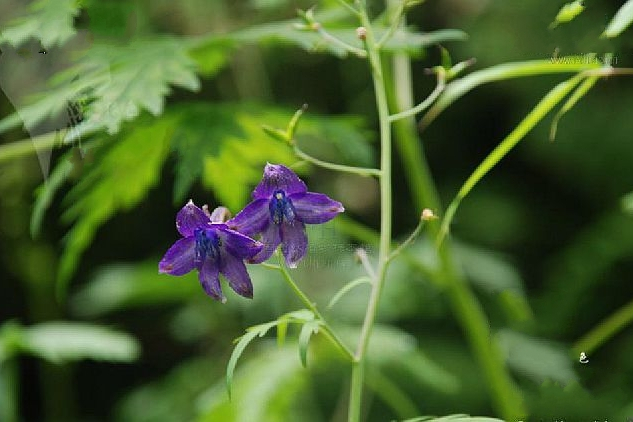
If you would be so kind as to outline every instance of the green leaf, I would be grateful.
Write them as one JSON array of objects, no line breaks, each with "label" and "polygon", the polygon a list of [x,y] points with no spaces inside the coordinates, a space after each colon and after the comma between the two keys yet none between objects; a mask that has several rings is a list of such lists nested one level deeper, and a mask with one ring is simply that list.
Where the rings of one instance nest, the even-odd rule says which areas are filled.
[{"label": "green leaf", "polygon": [[426,127],[443,111],[456,100],[478,86],[488,83],[521,77],[560,73],[572,73],[600,67],[600,62],[596,60],[588,60],[583,56],[572,56],[546,60],[536,60],[501,64],[477,71],[449,83],[436,102],[422,119],[420,125]]},{"label": "green leaf", "polygon": [[[273,127],[285,127],[292,115],[291,111],[255,104],[232,104],[193,103],[171,109],[181,121],[175,132],[172,147],[178,157],[174,190],[175,202],[182,202],[193,183],[201,176],[204,185],[212,189],[218,200],[235,212],[239,210],[248,198],[253,186],[259,182],[266,161],[289,165],[297,161],[290,147],[285,143],[275,141],[263,135],[261,127],[263,123]],[[361,165],[366,161],[373,161],[372,149],[367,140],[364,120],[351,116],[328,117],[315,115],[304,115],[297,138],[302,144],[318,146],[323,153],[341,157],[346,161]]]},{"label": "green leaf", "polygon": [[495,336],[504,352],[509,366],[518,372],[529,377],[539,384],[548,379],[566,384],[577,379],[572,364],[576,360],[571,360],[568,356],[566,348],[555,343],[529,336],[509,330],[502,330]]},{"label": "green leaf", "polygon": [[365,381],[368,387],[375,392],[378,397],[396,412],[400,417],[407,417],[413,415],[418,414],[419,410],[414,401],[403,391],[403,387],[376,369],[368,368],[365,377]]},{"label": "green leaf", "polygon": [[115,44],[95,43],[78,60],[74,66],[55,75],[49,82],[51,88],[37,96],[33,102],[20,110],[18,118],[13,114],[0,121],[0,132],[19,126],[22,120],[27,127],[34,127],[49,117],[57,115],[64,110],[68,102],[77,101],[84,104],[84,120],[67,133],[64,141],[68,143],[78,140],[87,135],[104,130],[111,134],[116,134],[124,122],[134,120],[145,110],[156,116],[163,112],[165,97],[170,93],[172,85],[194,91],[199,88],[199,81],[195,73],[197,63],[188,55],[185,40],[171,37],[157,37],[146,40],[135,40],[124,46]]},{"label": "green leaf", "polygon": [[268,323],[255,326],[248,328],[245,334],[239,338],[227,365],[226,378],[226,386],[229,398],[231,397],[231,388],[233,380],[233,376],[238,359],[242,354],[249,343],[257,337],[263,337],[268,331],[270,329],[278,324],[278,321],[273,321]]},{"label": "green leaf", "polygon": [[214,37],[201,40],[195,40],[189,43],[189,55],[197,64],[198,73],[208,78],[217,74],[226,64],[230,54],[234,47],[234,42],[221,37]]},{"label": "green leaf", "polygon": [[550,24],[550,28],[554,28],[561,23],[566,23],[571,21],[576,18],[579,14],[583,12],[585,8],[583,0],[576,0],[574,1],[563,5],[555,17],[555,21]]},{"label": "green leaf", "polygon": [[232,398],[228,401],[224,388],[220,384],[213,387],[198,400],[199,416],[195,421],[202,422],[228,421],[241,422],[276,422],[291,421],[314,422],[321,420],[313,402],[312,392],[309,387],[309,375],[296,360],[294,348],[288,346],[280,348],[266,343],[261,351],[236,371]]},{"label": "green leaf", "polygon": [[170,84],[196,92],[200,85],[195,73],[196,63],[188,56],[185,43],[177,38],[165,37],[151,39],[132,41],[125,47],[102,44],[93,45],[76,69],[80,77],[96,77],[103,74],[104,65],[110,70],[109,78],[105,77],[92,87],[90,97],[94,99],[87,108],[85,120],[74,128],[74,138],[105,129],[110,135],[118,132],[122,123],[135,118],[145,109],[155,116],[162,114],[166,97],[170,92]]},{"label": "green leaf", "polygon": [[288,326],[288,322],[286,321],[280,321],[278,325],[277,326],[277,343],[279,347],[283,346],[285,342],[286,335]]},{"label": "green leaf", "polygon": [[622,32],[633,22],[633,0],[629,0],[625,3],[624,3],[616,13],[601,36],[609,38],[617,37]]},{"label": "green leaf", "polygon": [[300,332],[299,339],[299,349],[300,359],[303,367],[307,367],[307,351],[310,339],[312,335],[318,333],[318,330],[321,323],[319,320],[312,320],[306,322],[303,326]]},{"label": "green leaf", "polygon": [[69,193],[65,201],[73,203],[64,213],[62,217],[66,222],[75,221],[66,238],[66,246],[59,265],[57,292],[63,296],[81,255],[91,242],[98,228],[120,210],[129,210],[138,204],[146,195],[149,190],[158,183],[162,166],[169,152],[169,139],[175,123],[174,119],[163,118],[158,120],[150,120],[137,124],[112,145],[96,154],[102,154],[84,177]]},{"label": "green leaf", "polygon": [[633,214],[633,192],[631,192],[622,197],[621,202],[622,211],[628,214]]},{"label": "green leaf", "polygon": [[540,120],[581,82],[584,76],[579,74],[557,85],[544,97],[503,141],[482,161],[461,187],[456,196],[449,205],[443,219],[438,241],[441,241],[447,234],[452,220],[460,203],[469,193],[476,184],[536,125]]},{"label": "green leaf", "polygon": [[423,416],[410,419],[404,420],[401,422],[503,422],[502,420],[494,418],[486,417],[475,417],[463,414],[457,414],[453,415],[441,417]]},{"label": "green leaf", "polygon": [[137,359],[140,351],[140,346],[136,339],[128,334],[108,328],[90,324],[67,322],[47,322],[23,328],[22,346],[23,351],[55,363],[85,359],[102,360],[114,362],[131,362]]},{"label": "green leaf", "polygon": [[465,271],[466,276],[475,284],[488,291],[496,293],[506,290],[524,294],[523,283],[517,270],[502,259],[500,255],[482,248],[460,243],[456,245],[456,254]]},{"label": "green leaf", "polygon": [[344,295],[356,287],[365,284],[371,284],[371,278],[364,276],[353,280],[347,283],[333,296],[328,305],[328,308],[332,308]]},{"label": "green leaf", "polygon": [[200,289],[196,273],[192,272],[175,280],[170,277],[158,274],[157,269],[158,259],[153,259],[148,261],[134,264],[114,264],[99,268],[87,284],[83,285],[77,293],[71,297],[70,305],[73,313],[85,317],[97,317],[116,311],[158,305],[177,303],[185,301],[199,293]]},{"label": "green leaf", "polygon": [[38,236],[45,213],[54,198],[55,193],[59,190],[71,174],[74,167],[73,163],[70,159],[72,152],[70,154],[66,154],[59,159],[58,163],[50,174],[48,178],[35,192],[36,197],[31,217],[30,228],[31,236],[34,237]]},{"label": "green leaf", "polygon": [[599,78],[598,76],[588,76],[580,85],[568,99],[563,106],[559,111],[554,117],[551,125],[550,132],[550,141],[554,140],[556,135],[558,123],[561,118],[574,107],[579,100],[595,85]]},{"label": "green leaf", "polygon": [[29,8],[30,12],[29,14],[10,23],[7,27],[2,30],[2,41],[10,43],[13,47],[17,47],[32,38],[40,40],[43,47],[48,48],[58,45],[62,45],[76,33],[73,24],[74,17],[79,14],[80,5],[77,0],[39,0],[32,3]]},{"label": "green leaf", "polygon": [[[341,58],[348,56],[348,51],[338,44],[325,40],[319,33],[309,30],[298,30],[296,26],[304,24],[302,18],[263,24],[250,27],[227,35],[230,39],[242,43],[265,43],[294,45],[310,52],[324,52]],[[384,51],[395,52],[405,52],[416,55],[421,53],[424,48],[441,42],[466,40],[467,36],[463,31],[448,29],[425,33],[417,32],[411,27],[398,29],[391,38],[383,47]],[[330,35],[356,48],[364,48],[362,42],[356,34],[356,25],[350,25],[341,19],[348,17],[341,9],[322,13],[316,13],[314,19],[322,25]],[[387,33],[388,28],[376,27],[375,35],[378,40]]]}]

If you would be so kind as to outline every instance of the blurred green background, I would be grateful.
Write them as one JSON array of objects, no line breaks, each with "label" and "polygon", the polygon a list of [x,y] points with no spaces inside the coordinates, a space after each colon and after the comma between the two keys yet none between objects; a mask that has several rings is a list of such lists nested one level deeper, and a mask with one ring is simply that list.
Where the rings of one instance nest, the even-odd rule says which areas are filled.
[{"label": "blurred green background", "polygon": [[[273,270],[249,266],[256,294],[250,301],[225,290],[229,300],[224,306],[203,295],[194,273],[178,278],[157,274],[157,261],[178,236],[174,226],[175,212],[191,197],[197,204],[226,205],[235,213],[244,205],[266,162],[296,162],[287,147],[266,136],[259,126],[285,127],[293,112],[306,102],[310,107],[298,130],[301,147],[321,158],[352,165],[376,166],[378,154],[376,114],[370,75],[364,60],[337,57],[325,46],[281,21],[296,18],[296,8],[308,9],[312,2],[282,0],[84,1],[30,9],[23,2],[4,0],[0,6],[0,31],[19,26],[16,17],[38,22],[44,41],[0,46],[0,117],[7,118],[33,92],[43,92],[50,105],[23,113],[19,123],[2,125],[2,145],[68,129],[67,105],[79,95],[92,127],[73,122],[82,131],[72,144],[53,150],[45,184],[40,159],[33,153],[0,162],[0,396],[0,416],[16,403],[19,420],[32,421],[345,421],[349,368],[318,335],[311,344],[308,369],[302,368],[292,338],[279,348],[269,336],[252,344],[239,361],[232,403],[227,398],[223,378],[234,340],[247,328],[301,307]],[[579,364],[575,342],[633,299],[633,201],[622,200],[633,188],[633,83],[626,77],[604,78],[561,120],[555,142],[549,142],[549,116],[465,198],[451,229],[460,263],[484,310],[530,412],[530,420],[627,420],[633,416],[633,329],[627,325],[588,353],[589,364]],[[410,262],[398,259],[390,270],[371,353],[372,369],[367,376],[367,421],[381,421],[417,416],[461,413],[495,415],[482,373],[440,287]],[[441,42],[456,62],[476,57],[472,71],[506,62],[612,52],[616,67],[633,67],[631,29],[612,41],[599,36],[623,1],[586,2],[587,9],[571,23],[548,29],[562,3],[491,0],[430,0],[408,13],[408,24],[424,32],[450,28],[465,32],[448,34]],[[471,172],[563,75],[511,79],[476,88],[443,113],[419,136],[444,204],[448,203]],[[345,217],[309,230],[310,253],[294,277],[323,309],[343,283],[363,273],[353,258],[354,247],[365,244],[353,236],[350,220],[378,229],[379,197],[377,182],[303,165],[297,169],[312,189],[344,202]],[[406,239],[419,218],[399,160],[396,156],[394,234]],[[352,342],[370,290],[360,286],[325,314]],[[411,48],[414,97],[421,100],[433,87],[434,79],[423,71],[441,62],[437,46]],[[354,30],[334,1],[322,1],[317,9],[331,28]],[[421,262],[432,260],[430,241],[422,237],[409,254]],[[51,110],[58,112],[57,123],[26,122]],[[71,71],[45,86],[48,76],[71,65]],[[65,296],[56,290],[56,282],[68,286]],[[65,35],[71,25],[79,30],[75,38]],[[372,1],[371,11],[381,11],[381,3]],[[105,113],[99,121],[90,110]]]}]

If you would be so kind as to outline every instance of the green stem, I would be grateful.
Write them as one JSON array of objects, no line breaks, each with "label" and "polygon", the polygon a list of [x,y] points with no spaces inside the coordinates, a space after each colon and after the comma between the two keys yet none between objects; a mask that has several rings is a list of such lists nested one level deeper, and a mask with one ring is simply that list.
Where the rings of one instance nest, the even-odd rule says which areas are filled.
[{"label": "green stem", "polygon": [[414,107],[409,108],[404,111],[394,114],[389,117],[389,120],[393,122],[394,121],[402,119],[409,117],[412,117],[430,107],[437,98],[445,88],[445,77],[444,73],[438,70],[437,84],[435,88],[427,98],[423,101]]},{"label": "green stem", "polygon": [[333,36],[320,26],[317,27],[317,33],[325,40],[342,48],[348,52],[355,55],[360,58],[366,58],[367,54],[365,50],[360,49],[350,45],[340,39]]},{"label": "green stem", "polygon": [[389,261],[393,260],[396,257],[412,242],[417,238],[421,231],[424,225],[424,221],[420,220],[416,228],[405,241],[401,244],[389,255],[388,260]]},{"label": "green stem", "polygon": [[408,0],[400,0],[399,4],[397,5],[397,9],[393,16],[391,24],[388,30],[381,38],[378,42],[376,46],[379,51],[384,45],[387,42],[391,39],[397,30],[400,26],[402,17]]},{"label": "green stem", "polygon": [[0,359],[0,420],[8,422],[16,422],[19,420],[18,415],[18,379],[17,360],[10,357]]},{"label": "green stem", "polygon": [[[440,262],[437,279],[445,288],[455,315],[469,341],[470,345],[487,381],[495,407],[505,420],[513,420],[525,416],[526,411],[520,395],[509,374],[499,349],[491,340],[491,332],[489,322],[474,294],[457,269],[448,240],[437,250]],[[394,123],[395,144],[403,163],[416,208],[420,209],[429,208],[441,215],[441,206],[438,193],[433,182],[417,132],[415,122],[411,117]],[[394,85],[388,85],[391,108],[395,110],[408,110],[413,105],[409,59],[404,55],[395,55],[394,66],[396,73],[392,78]],[[436,238],[440,229],[439,221],[429,221],[428,227],[432,238]]]},{"label": "green stem", "polygon": [[365,45],[368,53],[377,105],[380,129],[381,155],[381,176],[380,181],[381,203],[380,234],[377,277],[373,284],[355,356],[358,362],[352,366],[352,377],[350,391],[350,400],[348,422],[359,422],[360,418],[364,373],[365,358],[369,342],[376,317],[380,298],[384,284],[391,244],[392,204],[391,165],[391,129],[389,119],[389,112],[380,56],[364,1],[358,1],[361,24],[366,30]]},{"label": "green stem", "polygon": [[48,149],[60,146],[63,138],[63,136],[56,132],[51,132],[28,139],[25,139],[0,146],[0,163],[8,161],[12,159],[28,155],[43,149]]},{"label": "green stem", "polygon": [[304,152],[295,144],[293,147],[295,155],[304,160],[320,167],[335,171],[356,174],[362,176],[372,176],[381,177],[381,170],[369,168],[365,168],[355,167],[337,164],[332,163],[320,160],[311,156]]},{"label": "green stem", "polygon": [[281,272],[286,282],[301,301],[322,323],[323,333],[337,348],[346,358],[352,362],[356,360],[354,355],[350,350],[338,337],[322,315],[316,306],[300,288],[294,281],[287,269],[282,256],[278,252],[279,263],[279,267],[275,268]]},{"label": "green stem", "polygon": [[629,324],[633,321],[633,301],[631,301],[611,315],[606,319],[600,323],[588,333],[576,342],[573,349],[577,354],[583,352],[588,354],[595,350]]}]

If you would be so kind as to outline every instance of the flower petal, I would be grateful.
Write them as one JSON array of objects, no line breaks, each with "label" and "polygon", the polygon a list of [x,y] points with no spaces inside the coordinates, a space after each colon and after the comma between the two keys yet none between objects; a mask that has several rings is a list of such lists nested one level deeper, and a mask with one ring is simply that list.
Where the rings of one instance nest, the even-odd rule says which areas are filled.
[{"label": "flower petal", "polygon": [[163,273],[178,276],[186,274],[195,268],[194,260],[195,258],[195,239],[192,237],[185,237],[175,242],[169,249],[159,263],[159,273]]},{"label": "flower petal", "polygon": [[263,177],[261,181],[252,193],[252,197],[255,199],[269,199],[276,190],[283,190],[288,195],[306,192],[307,188],[303,181],[290,169],[282,165],[277,165],[268,163],[265,167]]},{"label": "flower petal", "polygon": [[324,194],[308,192],[292,195],[290,198],[295,210],[295,214],[302,222],[310,224],[317,224],[324,223],[332,219],[338,214],[344,211],[343,205],[339,202],[333,200]]},{"label": "flower petal", "polygon": [[201,209],[194,204],[192,200],[191,199],[178,213],[176,219],[176,226],[180,234],[184,237],[194,236],[193,235],[195,229],[207,225],[211,221],[209,216]]},{"label": "flower petal", "polygon": [[254,263],[260,263],[265,261],[270,258],[277,248],[281,242],[280,231],[280,226],[272,223],[262,232],[262,235],[260,241],[263,245],[263,247],[260,252],[247,262]]},{"label": "flower petal", "polygon": [[243,261],[229,253],[222,254],[220,269],[220,272],[225,276],[231,288],[239,295],[249,298],[253,298],[253,287],[250,278]]},{"label": "flower petal", "polygon": [[257,199],[250,203],[233,218],[226,223],[231,229],[250,236],[262,232],[270,220],[269,201],[268,199]]},{"label": "flower petal", "polygon": [[228,229],[218,230],[218,234],[222,240],[225,250],[232,255],[241,259],[251,258],[261,251],[263,247],[262,243],[256,241],[251,238],[236,231]]},{"label": "flower petal", "polygon": [[210,217],[211,222],[216,223],[223,223],[230,219],[231,214],[227,207],[222,206],[218,206],[211,212]]},{"label": "flower petal", "polygon": [[296,268],[299,261],[306,255],[308,243],[305,229],[305,225],[301,222],[296,220],[292,222],[284,222],[281,226],[282,252],[285,258],[286,264],[291,268]]},{"label": "flower petal", "polygon": [[216,261],[211,259],[206,259],[203,264],[199,272],[199,280],[206,294],[217,300],[218,300],[224,303],[226,300],[222,293],[219,278],[219,269]]}]

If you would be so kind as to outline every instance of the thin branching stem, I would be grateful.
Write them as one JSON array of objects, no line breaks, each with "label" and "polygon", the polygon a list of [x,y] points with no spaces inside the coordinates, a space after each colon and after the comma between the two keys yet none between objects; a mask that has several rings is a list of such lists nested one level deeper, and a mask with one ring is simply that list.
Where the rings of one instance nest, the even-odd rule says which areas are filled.
[{"label": "thin branching stem", "polygon": [[317,307],[299,287],[294,281],[286,266],[283,258],[279,252],[277,252],[279,262],[279,266],[268,266],[268,268],[274,268],[280,271],[283,277],[286,282],[301,301],[314,315],[322,323],[323,333],[330,341],[344,356],[348,360],[352,362],[356,361],[354,354],[351,351],[340,339],[335,333],[332,328],[321,314]]},{"label": "thin branching stem", "polygon": [[414,107],[408,110],[395,114],[389,116],[389,121],[392,122],[409,117],[412,117],[430,107],[443,91],[446,85],[445,76],[444,72],[438,70],[437,75],[437,83],[435,88],[427,98],[420,103]]},{"label": "thin branching stem", "polygon": [[418,237],[424,225],[424,221],[420,220],[414,231],[410,235],[405,241],[401,244],[389,255],[388,260],[389,261],[393,260],[396,257],[407,247]]},{"label": "thin branching stem", "polygon": [[311,156],[303,151],[295,144],[293,147],[295,155],[304,160],[320,167],[335,171],[349,173],[367,177],[370,176],[381,177],[381,170],[377,169],[356,167],[337,164],[324,161]]},{"label": "thin branching stem", "polygon": [[323,39],[342,48],[346,51],[360,58],[367,58],[367,52],[364,50],[353,46],[349,44],[334,36],[328,32],[319,24],[318,25],[316,31]]}]

